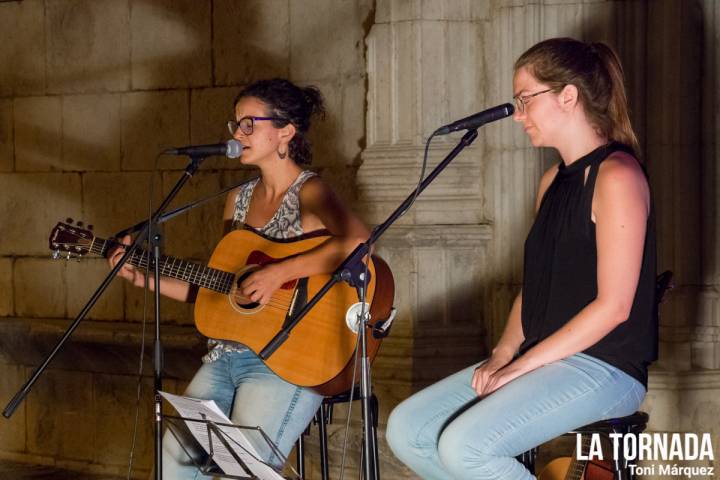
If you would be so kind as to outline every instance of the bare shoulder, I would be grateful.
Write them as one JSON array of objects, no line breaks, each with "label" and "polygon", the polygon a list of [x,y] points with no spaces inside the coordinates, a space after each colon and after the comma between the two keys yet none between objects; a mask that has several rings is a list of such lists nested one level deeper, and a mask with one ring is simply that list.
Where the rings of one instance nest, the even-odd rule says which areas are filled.
[{"label": "bare shoulder", "polygon": [[223,212],[223,233],[225,234],[229,233],[232,229],[235,213],[236,203],[237,197],[240,191],[241,187],[236,187],[227,194]]},{"label": "bare shoulder", "polygon": [[594,199],[603,203],[610,202],[642,202],[648,212],[650,195],[648,182],[638,161],[630,154],[623,152],[614,152],[600,164],[596,184]]},{"label": "bare shoulder", "polygon": [[643,189],[647,189],[647,181],[644,173],[637,159],[628,153],[619,151],[613,153],[601,163],[598,171],[597,186],[602,189],[614,186],[619,187],[639,187]]},{"label": "bare shoulder", "polygon": [[311,196],[319,194],[327,190],[331,190],[329,186],[319,175],[314,175],[306,180],[302,185],[300,189],[300,196]]},{"label": "bare shoulder", "polygon": [[321,177],[316,175],[310,178],[304,182],[300,189],[299,195],[301,204],[304,205],[315,205],[326,202],[337,201],[337,197],[330,185],[324,181]]},{"label": "bare shoulder", "polygon": [[239,186],[229,191],[226,197],[224,212],[223,218],[226,219],[231,218],[234,213],[235,206],[238,194],[240,193],[242,187]]},{"label": "bare shoulder", "polygon": [[327,182],[315,175],[304,183],[300,191],[300,200],[302,212],[303,231],[311,231],[324,228],[328,230],[332,235],[342,237],[354,237],[366,239],[369,232],[362,222],[344,203]]}]

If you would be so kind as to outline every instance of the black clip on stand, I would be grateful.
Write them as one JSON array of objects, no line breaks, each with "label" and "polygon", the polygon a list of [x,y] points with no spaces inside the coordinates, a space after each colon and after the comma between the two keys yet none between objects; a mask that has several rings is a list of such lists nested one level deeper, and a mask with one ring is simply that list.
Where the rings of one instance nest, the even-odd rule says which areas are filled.
[{"label": "black clip on stand", "polygon": [[152,247],[154,259],[155,289],[155,342],[154,346],[155,432],[155,479],[162,480],[162,429],[163,425],[162,406],[162,399],[158,392],[162,391],[162,368],[163,354],[160,335],[160,270],[160,241],[161,237],[157,230],[158,221],[167,207],[184,185],[196,172],[204,158],[191,156],[191,160],[182,176],[149,220],[136,226],[139,232],[120,260],[106,277],[58,342],[51,352],[11,400],[3,411],[3,417],[10,418],[20,403],[26,396],[52,360],[72,334],[77,327],[104,292],[135,249],[139,245],[145,240],[150,232],[155,232],[150,240]]},{"label": "black clip on stand", "polygon": [[[477,138],[478,133],[476,128],[467,131],[458,144],[432,171],[391,215],[381,224],[374,228],[368,240],[359,246],[346,258],[320,290],[264,348],[260,353],[260,357],[266,361],[287,339],[291,331],[325,294],[338,282],[344,281],[358,290],[359,300],[361,304],[360,323],[358,327],[361,357],[361,395],[363,420],[364,460],[363,468],[365,480],[379,480],[379,471],[377,447],[370,428],[371,422],[370,415],[371,379],[369,358],[367,357],[366,338],[368,328],[365,298],[367,282],[362,259],[369,255],[371,248],[385,231],[410,207],[414,200],[460,152]],[[381,337],[380,326],[374,329],[373,334]]]}]

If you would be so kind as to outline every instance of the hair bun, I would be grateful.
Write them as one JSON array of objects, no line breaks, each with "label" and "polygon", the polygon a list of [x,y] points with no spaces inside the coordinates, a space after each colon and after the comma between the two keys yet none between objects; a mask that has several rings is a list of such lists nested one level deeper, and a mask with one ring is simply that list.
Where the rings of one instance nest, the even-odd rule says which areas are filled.
[{"label": "hair bun", "polygon": [[268,116],[277,117],[283,120],[273,120],[273,125],[277,128],[281,128],[290,123],[295,126],[296,132],[288,145],[290,157],[298,164],[310,164],[312,156],[311,146],[305,135],[311,124],[311,117],[318,115],[324,117],[325,109],[323,97],[319,89],[314,86],[299,87],[287,79],[278,78],[259,80],[242,89],[235,100],[235,106],[243,97],[254,97],[265,104]]},{"label": "hair bun", "polygon": [[322,94],[318,88],[314,86],[308,86],[301,89],[310,112],[310,116],[314,116],[316,115],[323,119],[324,119],[326,114],[324,98]]}]

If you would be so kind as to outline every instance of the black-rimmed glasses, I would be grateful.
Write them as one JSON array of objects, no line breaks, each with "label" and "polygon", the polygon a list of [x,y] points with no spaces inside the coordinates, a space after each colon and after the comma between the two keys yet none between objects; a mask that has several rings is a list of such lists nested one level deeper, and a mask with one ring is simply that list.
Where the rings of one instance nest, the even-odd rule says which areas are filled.
[{"label": "black-rimmed glasses", "polygon": [[525,105],[530,101],[530,99],[541,94],[549,92],[555,90],[552,88],[547,89],[527,95],[517,95],[513,97],[516,107],[519,112],[524,113],[525,109]]},{"label": "black-rimmed glasses", "polygon": [[254,128],[254,121],[272,120],[283,121],[287,122],[287,120],[279,117],[266,117],[250,116],[246,116],[236,121],[232,120],[227,122],[227,126],[230,133],[233,137],[239,128],[241,132],[246,135],[252,135]]}]

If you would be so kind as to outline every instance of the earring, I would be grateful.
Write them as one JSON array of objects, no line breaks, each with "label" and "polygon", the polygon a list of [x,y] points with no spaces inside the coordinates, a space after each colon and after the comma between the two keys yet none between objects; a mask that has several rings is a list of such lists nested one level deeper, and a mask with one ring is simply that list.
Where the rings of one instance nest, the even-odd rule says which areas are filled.
[{"label": "earring", "polygon": [[287,155],[287,149],[285,152],[281,152],[278,146],[277,153],[279,158],[281,159],[285,159]]}]

